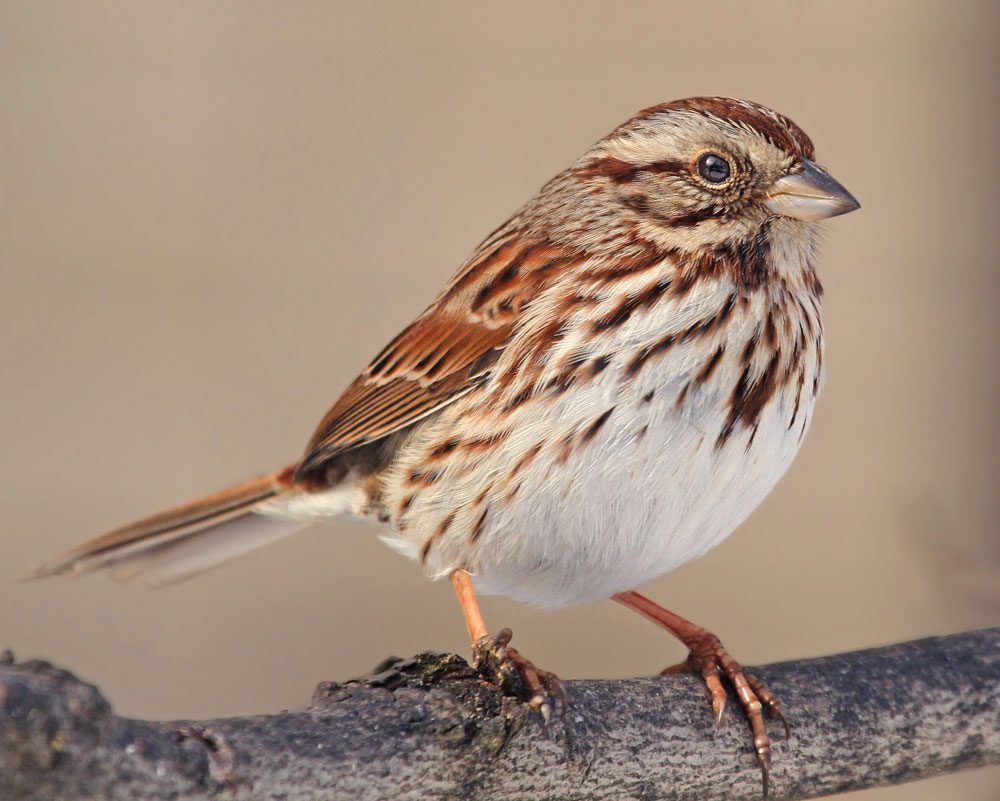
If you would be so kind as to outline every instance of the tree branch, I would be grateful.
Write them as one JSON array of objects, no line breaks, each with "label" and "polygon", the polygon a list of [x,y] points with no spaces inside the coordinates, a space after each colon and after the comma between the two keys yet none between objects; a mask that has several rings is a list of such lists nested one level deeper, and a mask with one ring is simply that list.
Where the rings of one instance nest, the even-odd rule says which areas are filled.
[{"label": "tree branch", "polygon": [[[425,653],[410,660],[390,660],[362,680],[319,685],[310,706],[303,711],[201,722],[146,722],[116,717],[97,689],[44,662],[0,659],[0,799],[204,799],[220,797],[305,801],[309,799],[613,799],[760,799],[761,787],[745,719],[732,701],[717,736],[700,678],[680,674],[664,679],[566,681],[569,710],[545,735],[538,716],[481,681],[460,657]],[[912,780],[1000,762],[1000,627],[834,656],[777,664],[753,670],[782,698],[793,723],[792,740],[774,742],[773,798],[799,799]]]}]

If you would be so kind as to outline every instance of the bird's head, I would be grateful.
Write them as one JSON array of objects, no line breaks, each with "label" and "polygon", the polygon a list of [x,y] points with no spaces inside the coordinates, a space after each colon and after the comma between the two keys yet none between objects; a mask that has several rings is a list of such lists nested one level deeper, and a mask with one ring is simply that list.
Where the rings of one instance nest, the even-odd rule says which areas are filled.
[{"label": "bird's head", "polygon": [[813,222],[849,212],[860,206],[853,196],[814,161],[814,147],[808,136],[791,120],[761,105],[738,99],[703,97],[676,101],[646,109],[613,131],[577,161],[570,172],[588,196],[610,206],[639,228],[640,233],[665,245],[686,250],[751,236],[765,221],[778,219],[799,221],[795,228],[811,229]]}]

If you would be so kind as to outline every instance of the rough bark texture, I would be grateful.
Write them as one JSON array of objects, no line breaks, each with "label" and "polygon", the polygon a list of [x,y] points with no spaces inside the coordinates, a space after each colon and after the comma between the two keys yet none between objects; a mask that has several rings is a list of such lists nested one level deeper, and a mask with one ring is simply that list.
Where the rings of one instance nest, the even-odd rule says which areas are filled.
[{"label": "rough bark texture", "polygon": [[[152,722],[118,718],[96,688],[47,663],[0,659],[0,797],[6,801],[37,799],[285,799],[508,799],[527,800],[624,799],[760,799],[761,785],[745,720],[733,698],[716,735],[702,684],[695,676],[566,682],[570,708],[545,734],[539,717],[480,680],[459,656],[424,653],[410,660],[389,660],[363,679],[320,685],[305,711],[200,722]],[[798,799],[911,780],[1000,762],[1000,627],[841,655],[772,665],[754,671],[782,698],[793,724],[791,741],[785,742],[774,725],[773,798]]]}]

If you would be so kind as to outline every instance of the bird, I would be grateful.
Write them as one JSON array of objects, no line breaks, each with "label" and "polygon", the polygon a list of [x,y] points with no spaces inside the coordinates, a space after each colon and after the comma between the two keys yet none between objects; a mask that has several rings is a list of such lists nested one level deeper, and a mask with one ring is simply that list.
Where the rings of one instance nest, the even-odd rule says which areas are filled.
[{"label": "bird", "polygon": [[817,162],[812,141],[796,123],[765,106],[733,97],[692,97],[646,108],[602,138],[482,241],[429,306],[373,359],[321,419],[300,460],[274,472],[96,537],[32,570],[30,578],[107,569],[119,580],[142,575],[153,583],[174,583],[291,534],[321,517],[371,520],[388,546],[417,562],[430,579],[450,579],[463,612],[476,665],[494,664],[518,681],[527,703],[549,717],[552,697],[566,698],[560,680],[512,648],[509,628],[491,636],[479,608],[478,595],[501,594],[538,607],[563,607],[613,599],[669,631],[689,649],[686,661],[663,672],[692,671],[703,677],[718,725],[731,685],[747,715],[766,789],[771,750],[764,714],[786,720],[779,699],[731,657],[715,635],[640,594],[638,588],[714,548],[745,520],[787,471],[810,425],[824,379],[823,289],[815,267],[824,220],[859,208],[858,201]]}]

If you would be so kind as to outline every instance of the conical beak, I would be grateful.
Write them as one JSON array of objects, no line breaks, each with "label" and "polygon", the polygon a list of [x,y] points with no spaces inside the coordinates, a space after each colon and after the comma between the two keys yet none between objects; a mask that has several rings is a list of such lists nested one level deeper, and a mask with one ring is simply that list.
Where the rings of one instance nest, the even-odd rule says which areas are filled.
[{"label": "conical beak", "polygon": [[858,209],[861,205],[846,189],[821,168],[809,160],[802,157],[803,170],[784,176],[775,182],[767,196],[765,204],[775,214],[802,220],[813,221],[837,216]]}]

